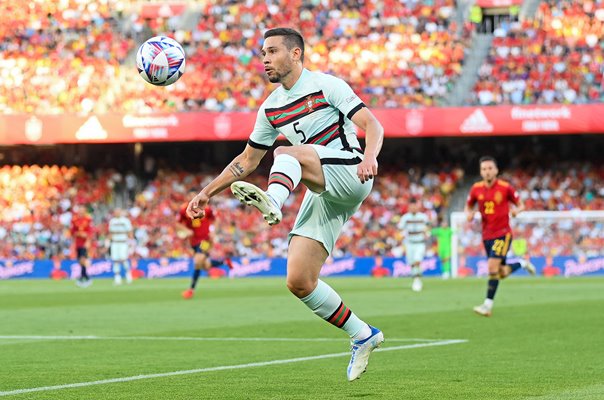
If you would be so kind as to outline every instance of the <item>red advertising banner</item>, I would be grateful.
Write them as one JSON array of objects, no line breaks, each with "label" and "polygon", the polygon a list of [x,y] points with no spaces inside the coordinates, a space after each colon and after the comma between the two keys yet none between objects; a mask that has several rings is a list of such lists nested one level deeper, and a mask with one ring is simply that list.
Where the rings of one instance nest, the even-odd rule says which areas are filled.
[{"label": "red advertising banner", "polygon": [[[17,144],[100,143],[200,141],[247,140],[255,122],[256,112],[239,112],[225,113],[198,112],[186,113],[134,115],[125,114],[40,116],[32,115],[0,115],[0,144],[8,145]],[[513,135],[592,134],[604,134],[604,104],[586,105],[551,105],[402,109],[378,109],[373,111],[384,127],[386,137],[420,137],[453,136],[463,137]]]},{"label": "red advertising banner", "polygon": [[477,0],[476,4],[481,7],[483,8],[502,7],[509,7],[515,5],[521,5],[523,2],[523,0]]}]

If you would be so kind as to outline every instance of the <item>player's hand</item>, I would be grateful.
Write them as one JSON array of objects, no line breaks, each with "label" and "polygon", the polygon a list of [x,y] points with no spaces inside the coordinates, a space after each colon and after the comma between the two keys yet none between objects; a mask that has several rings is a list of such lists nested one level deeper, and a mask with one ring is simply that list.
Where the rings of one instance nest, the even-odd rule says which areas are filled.
[{"label": "player's hand", "polygon": [[181,239],[185,239],[190,237],[191,235],[192,237],[193,232],[185,229],[181,229],[176,231],[176,236]]},{"label": "player's hand", "polygon": [[187,207],[186,213],[188,217],[192,219],[201,218],[205,217],[205,208],[209,201],[209,197],[205,193],[201,192],[195,196],[189,203]]},{"label": "player's hand", "polygon": [[468,212],[467,214],[466,212],[466,217],[468,222],[472,222],[474,218],[474,212]]},{"label": "player's hand", "polygon": [[358,165],[357,170],[357,174],[361,182],[364,183],[368,181],[378,174],[378,165],[376,157],[370,154],[366,154],[362,162]]}]

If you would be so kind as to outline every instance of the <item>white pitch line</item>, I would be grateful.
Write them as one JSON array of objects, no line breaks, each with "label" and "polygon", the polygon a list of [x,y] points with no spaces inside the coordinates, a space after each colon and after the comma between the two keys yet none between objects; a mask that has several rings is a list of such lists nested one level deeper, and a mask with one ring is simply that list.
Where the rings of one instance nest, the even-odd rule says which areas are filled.
[{"label": "white pitch line", "polygon": [[[168,341],[201,341],[250,342],[262,342],[266,341],[279,342],[329,342],[342,341],[342,338],[270,338],[248,337],[172,337],[150,336],[99,336],[95,335],[71,336],[19,335],[0,335],[0,340],[127,340]],[[434,342],[452,339],[437,339],[415,338],[388,338],[388,342]]]},{"label": "white pitch line", "polygon": [[[99,385],[128,382],[141,380],[193,374],[228,370],[232,370],[286,364],[339,357],[350,356],[350,352],[343,352],[321,355],[295,358],[243,364],[222,366],[169,372],[165,373],[150,374],[85,382],[60,385],[39,387],[13,390],[0,392],[0,397],[36,392],[50,391]],[[469,340],[461,339],[445,340],[435,342],[396,346],[383,348],[375,350],[377,352],[383,352],[401,350],[435,346],[443,346],[453,344],[465,343]]]}]

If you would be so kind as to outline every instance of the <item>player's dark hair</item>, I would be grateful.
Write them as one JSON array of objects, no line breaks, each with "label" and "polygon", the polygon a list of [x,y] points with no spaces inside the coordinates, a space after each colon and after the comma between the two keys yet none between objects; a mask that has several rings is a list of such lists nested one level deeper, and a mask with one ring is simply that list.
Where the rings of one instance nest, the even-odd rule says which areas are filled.
[{"label": "player's dark hair", "polygon": [[418,204],[418,199],[414,197],[413,197],[409,199],[409,204]]},{"label": "player's dark hair", "polygon": [[494,163],[497,168],[497,163],[494,157],[490,156],[482,156],[479,160],[479,164],[480,166],[483,162],[490,161]]},{"label": "player's dark hair", "polygon": [[305,51],[304,40],[301,34],[297,31],[293,29],[289,28],[274,28],[265,32],[264,39],[275,36],[283,36],[284,43],[288,50],[292,50],[295,46],[301,49],[301,62],[305,61],[304,60],[304,53]]}]

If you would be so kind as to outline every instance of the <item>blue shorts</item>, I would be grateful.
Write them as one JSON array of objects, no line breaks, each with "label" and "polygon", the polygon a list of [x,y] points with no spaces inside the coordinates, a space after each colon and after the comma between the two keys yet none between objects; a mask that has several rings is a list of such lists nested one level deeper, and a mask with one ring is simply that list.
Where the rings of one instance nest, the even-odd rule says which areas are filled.
[{"label": "blue shorts", "polygon": [[77,259],[79,259],[83,257],[86,258],[88,257],[87,249],[84,247],[77,247],[76,249]]},{"label": "blue shorts", "polygon": [[497,258],[502,260],[502,264],[506,264],[506,257],[509,250],[512,239],[512,235],[509,233],[505,235],[497,238],[482,241],[483,242],[486,252],[488,258]]}]

